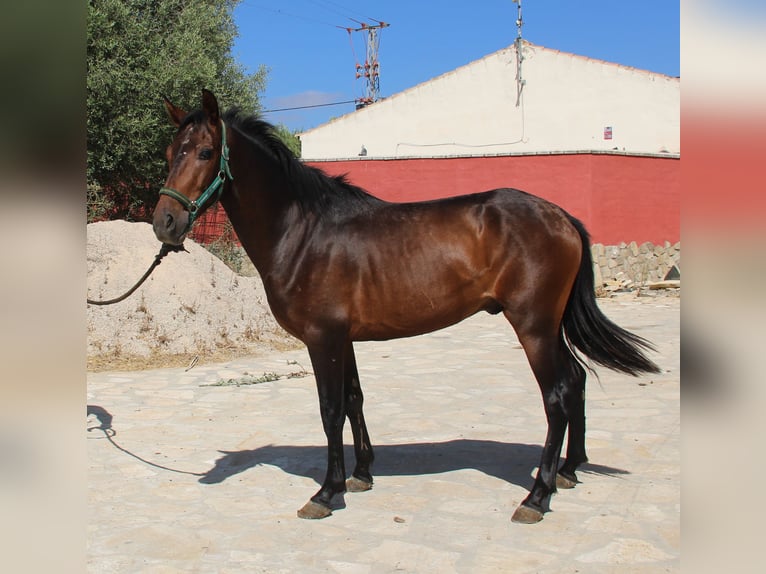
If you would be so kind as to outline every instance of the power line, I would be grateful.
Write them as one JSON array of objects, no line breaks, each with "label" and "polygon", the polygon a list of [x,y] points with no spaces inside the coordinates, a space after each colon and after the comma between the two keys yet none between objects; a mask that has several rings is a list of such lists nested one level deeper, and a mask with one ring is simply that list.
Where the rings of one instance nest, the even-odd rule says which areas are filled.
[{"label": "power line", "polygon": [[327,10],[335,14],[344,18],[348,18],[348,12],[342,12],[330,6],[325,3],[315,0],[307,0],[322,10]]},{"label": "power line", "polygon": [[321,20],[285,11],[281,9],[264,6],[248,0],[243,0],[241,4],[273,13],[281,16],[290,17],[318,24],[326,25],[330,27],[337,28],[338,26]]},{"label": "power line", "polygon": [[[312,3],[319,5],[324,4],[327,9],[339,15],[346,17],[350,20],[361,23],[353,18],[348,17],[349,13],[362,17],[369,20],[380,21],[376,18],[372,18],[346,6],[340,4],[331,0],[308,0]],[[332,5],[343,11],[342,13],[328,5]]]},{"label": "power line", "polygon": [[330,103],[309,105],[267,110],[263,110],[262,113],[269,113],[296,110],[314,108],[356,103],[356,100],[346,100],[348,101],[334,102]]},{"label": "power line", "polygon": [[[347,27],[335,24],[299,13],[290,12],[282,9],[263,5],[251,0],[242,0],[241,4],[273,13],[280,16],[294,18],[335,28],[347,29]],[[311,3],[321,9],[323,8],[337,15],[357,23],[362,24],[362,23],[348,16],[349,12],[353,14],[359,14],[359,13],[333,2],[322,2],[326,5],[322,6],[321,0],[307,0]],[[341,12],[329,6],[331,4],[345,11]],[[379,21],[373,18],[367,18],[372,20]]]}]

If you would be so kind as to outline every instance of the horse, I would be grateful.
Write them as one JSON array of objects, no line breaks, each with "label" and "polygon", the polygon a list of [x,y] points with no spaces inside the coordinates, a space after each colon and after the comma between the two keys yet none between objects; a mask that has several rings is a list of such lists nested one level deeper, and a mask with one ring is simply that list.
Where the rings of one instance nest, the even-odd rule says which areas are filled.
[{"label": "horse", "polygon": [[[612,323],[596,303],[589,235],[582,223],[557,205],[523,191],[507,188],[442,199],[407,203],[388,203],[351,184],[346,176],[333,177],[298,160],[266,121],[233,108],[221,114],[215,94],[203,89],[200,109],[188,113],[164,98],[165,109],[178,131],[166,151],[169,172],[153,213],[153,229],[158,240],[168,245],[181,246],[197,216],[219,200],[244,248],[261,276],[271,311],[281,327],[306,345],[315,376],[322,423],[327,442],[327,468],[322,486],[297,513],[300,518],[317,519],[331,515],[333,496],[372,489],[373,449],[363,413],[363,396],[352,343],[415,336],[447,327],[481,311],[503,314],[517,334],[542,395],[548,430],[533,487],[510,518],[518,523],[540,522],[557,488],[573,488],[578,482],[576,468],[587,460],[585,445],[585,369],[593,370],[593,363],[633,376],[660,371],[646,353],[655,349],[649,341]],[[346,417],[353,432],[355,468],[347,480],[342,437]],[[559,468],[564,436],[568,428],[566,458]]]}]

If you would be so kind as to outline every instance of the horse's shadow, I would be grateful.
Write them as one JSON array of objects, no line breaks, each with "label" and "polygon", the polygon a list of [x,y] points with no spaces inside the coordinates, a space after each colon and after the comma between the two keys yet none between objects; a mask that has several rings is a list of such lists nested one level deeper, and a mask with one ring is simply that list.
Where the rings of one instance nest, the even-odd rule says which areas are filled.
[{"label": "horse's shadow", "polygon": [[[444,473],[464,469],[474,469],[529,490],[533,483],[533,472],[539,462],[542,451],[541,446],[515,443],[505,443],[487,440],[458,439],[444,442],[379,445],[374,447],[376,457],[372,470],[374,476],[409,476]],[[224,451],[213,467],[198,480],[202,484],[216,484],[258,465],[270,465],[275,466],[290,474],[310,478],[320,484],[324,477],[327,453],[326,446],[315,446],[269,445],[250,450]],[[626,470],[587,463],[579,468],[584,473],[614,476],[629,474]],[[345,446],[345,454],[348,470],[353,468],[354,455],[352,446]]]},{"label": "horse's shadow", "polygon": [[[474,469],[529,490],[533,483],[533,473],[540,460],[542,449],[539,445],[500,442],[488,440],[466,439],[458,439],[442,442],[381,445],[374,446],[376,459],[371,471],[377,476],[412,476],[443,473],[464,469]],[[269,465],[277,467],[290,474],[307,477],[320,484],[324,477],[328,452],[325,446],[266,445],[255,449],[236,451],[219,451],[222,455],[211,469],[203,473],[191,473],[201,477],[198,482],[205,484],[221,483],[231,477],[259,465]],[[111,414],[100,406],[88,405],[86,414],[95,416],[101,426],[89,427],[88,431],[99,429],[114,435]],[[626,470],[586,462],[579,468],[580,474],[597,474],[616,477],[630,473]],[[345,445],[344,452],[348,470],[353,468],[354,455],[352,446]],[[123,451],[148,464],[158,466],[116,445]]]}]

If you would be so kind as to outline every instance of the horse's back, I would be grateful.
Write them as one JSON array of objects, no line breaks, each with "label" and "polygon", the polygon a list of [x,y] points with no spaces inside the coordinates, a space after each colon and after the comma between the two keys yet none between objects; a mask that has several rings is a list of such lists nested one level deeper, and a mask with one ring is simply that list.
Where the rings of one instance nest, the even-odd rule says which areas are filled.
[{"label": "horse's back", "polygon": [[422,240],[432,243],[444,241],[446,245],[453,246],[458,239],[473,248],[481,247],[490,251],[497,249],[504,251],[555,248],[559,242],[581,245],[581,238],[569,214],[561,207],[541,197],[513,188],[499,188],[486,191],[431,200],[405,203],[385,203],[360,219],[360,226],[384,241],[389,237],[394,240],[398,237],[407,238],[409,244]]},{"label": "horse's back", "polygon": [[414,214],[434,212],[441,215],[451,212],[460,213],[466,211],[482,215],[485,208],[498,209],[502,217],[519,225],[537,225],[542,218],[546,224],[556,220],[569,221],[569,216],[563,208],[543,198],[515,188],[498,188],[474,193],[420,201],[396,203],[383,203],[378,207],[382,211],[391,210],[395,212],[408,212]]}]

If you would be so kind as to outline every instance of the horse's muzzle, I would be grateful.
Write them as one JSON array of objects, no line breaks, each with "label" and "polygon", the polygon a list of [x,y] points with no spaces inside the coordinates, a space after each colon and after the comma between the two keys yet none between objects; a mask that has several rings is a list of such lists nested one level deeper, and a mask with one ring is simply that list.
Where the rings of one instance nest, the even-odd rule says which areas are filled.
[{"label": "horse's muzzle", "polygon": [[189,221],[189,213],[185,210],[172,210],[166,207],[160,207],[159,204],[154,213],[153,220],[153,227],[155,235],[159,241],[172,245],[181,245],[185,239]]}]

